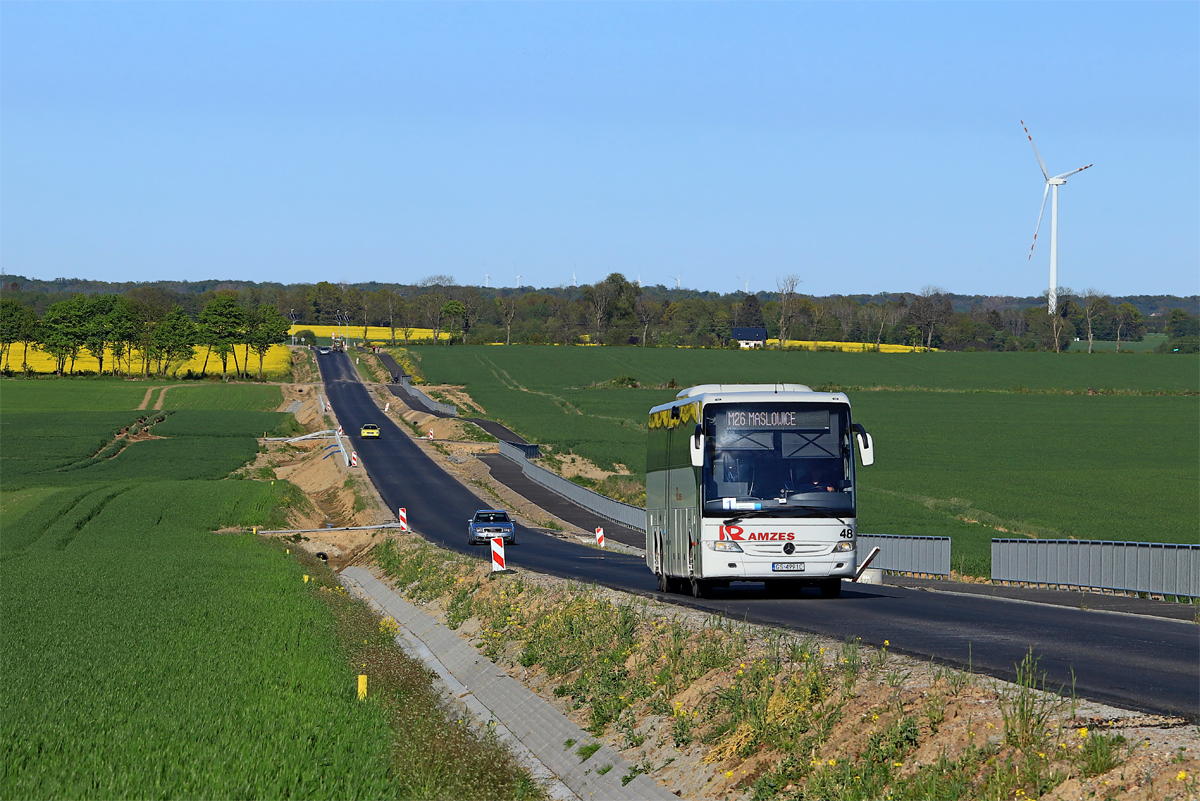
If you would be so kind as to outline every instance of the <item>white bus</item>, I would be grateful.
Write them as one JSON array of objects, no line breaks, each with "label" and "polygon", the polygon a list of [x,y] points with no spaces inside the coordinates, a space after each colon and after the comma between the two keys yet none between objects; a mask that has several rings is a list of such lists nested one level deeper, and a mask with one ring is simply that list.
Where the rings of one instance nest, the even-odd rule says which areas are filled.
[{"label": "white bus", "polygon": [[710,385],[681,390],[675,401],[650,409],[648,431],[646,522],[646,560],[663,592],[689,592],[703,598],[713,586],[727,586],[733,581],[764,582],[769,594],[793,594],[806,585],[817,585],[824,597],[838,597],[842,578],[854,576],[857,564],[854,435],[863,465],[873,463],[873,442],[862,426],[852,422],[849,401],[845,394],[816,392],[800,384]]}]

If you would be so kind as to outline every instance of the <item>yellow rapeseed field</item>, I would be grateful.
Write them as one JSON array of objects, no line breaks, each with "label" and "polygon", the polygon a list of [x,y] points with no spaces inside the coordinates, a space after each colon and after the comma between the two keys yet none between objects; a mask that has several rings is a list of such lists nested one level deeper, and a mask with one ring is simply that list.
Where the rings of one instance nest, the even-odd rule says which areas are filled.
[{"label": "yellow rapeseed field", "polygon": [[[294,334],[302,330],[310,330],[319,337],[330,337],[339,330],[339,326],[327,325],[298,324],[293,326],[289,333]],[[391,328],[382,326],[368,326],[367,331],[367,340],[377,344],[382,343],[390,343],[391,337]],[[434,332],[429,328],[410,328],[408,337],[409,341],[418,340],[431,340]],[[341,332],[348,333],[350,342],[361,342],[363,338],[363,327],[359,325],[352,325],[348,327],[342,326]],[[404,338],[402,330],[398,326],[396,330],[397,343],[402,342]],[[447,341],[451,335],[442,330],[439,334],[439,341]]]},{"label": "yellow rapeseed field", "polygon": [[[263,362],[264,380],[281,380],[289,376],[291,360],[289,348],[284,345],[275,345],[268,351]],[[55,359],[49,354],[30,348],[26,361],[35,373],[52,373],[55,368]],[[179,365],[171,364],[171,375],[184,375],[189,369],[198,374],[204,366],[207,347],[197,346],[195,357],[188,362]],[[96,371],[98,361],[85,350],[75,361],[75,369]],[[8,365],[19,371],[22,350],[19,346],[9,353]],[[209,374],[220,373],[220,359],[214,354],[209,358],[207,370]],[[252,376],[257,376],[258,366],[258,355],[251,351],[248,370]],[[131,369],[135,373],[140,371],[142,364],[140,353],[135,352]],[[111,351],[105,356],[104,365],[106,372],[111,371],[114,362]],[[238,364],[244,360],[244,347],[238,347]],[[234,360],[230,357],[227,368],[232,372],[234,368]],[[121,368],[125,369],[124,359]]]},{"label": "yellow rapeseed field", "polygon": [[[829,348],[847,352],[875,352],[875,343],[826,341],[805,341],[788,339],[787,347],[802,348],[813,350],[820,348]],[[928,350],[937,350],[905,345],[884,343],[880,345],[880,352],[887,353],[899,353],[922,352]],[[767,341],[777,346],[778,339]]]}]

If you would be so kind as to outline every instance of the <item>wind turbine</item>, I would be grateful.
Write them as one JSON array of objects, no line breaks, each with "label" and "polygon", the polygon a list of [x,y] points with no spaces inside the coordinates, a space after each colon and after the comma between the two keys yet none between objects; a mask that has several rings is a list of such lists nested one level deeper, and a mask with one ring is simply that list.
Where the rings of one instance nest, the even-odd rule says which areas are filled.
[{"label": "wind turbine", "polygon": [[1044,212],[1047,196],[1053,188],[1050,252],[1050,263],[1048,305],[1048,313],[1053,316],[1056,312],[1058,279],[1057,272],[1058,186],[1066,183],[1066,178],[1091,167],[1092,164],[1061,174],[1051,177],[1022,119],[1021,123],[1028,137],[1046,182],[1041,209],[1031,249],[1027,260],[1031,259]]},{"label": "wind turbine", "polygon": [[490,278],[490,274],[485,273],[485,288],[490,288],[490,283],[489,285]]},{"label": "wind turbine", "polygon": [[578,286],[576,272],[576,268],[573,264],[573,272],[572,277],[573,287],[577,288]]},{"label": "wind turbine", "polygon": [[681,278],[682,274],[681,272],[676,276],[677,286],[677,291],[682,289],[681,288]]}]

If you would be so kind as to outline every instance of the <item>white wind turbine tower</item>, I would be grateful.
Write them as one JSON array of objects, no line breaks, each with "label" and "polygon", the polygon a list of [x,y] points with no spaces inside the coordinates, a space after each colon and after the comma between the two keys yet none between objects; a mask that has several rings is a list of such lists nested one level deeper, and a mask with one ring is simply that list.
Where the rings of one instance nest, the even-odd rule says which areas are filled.
[{"label": "white wind turbine tower", "polygon": [[489,288],[490,286],[489,282],[490,280],[490,274],[485,273],[485,288]]},{"label": "white wind turbine tower", "polygon": [[1048,313],[1052,315],[1056,313],[1058,280],[1057,271],[1057,238],[1058,216],[1058,187],[1066,183],[1066,178],[1091,167],[1092,164],[1061,174],[1051,177],[1033,142],[1032,138],[1022,120],[1021,123],[1028,137],[1046,182],[1041,209],[1030,253],[1028,259],[1031,259],[1043,215],[1047,197],[1053,187],[1050,251],[1050,263],[1048,305]]}]

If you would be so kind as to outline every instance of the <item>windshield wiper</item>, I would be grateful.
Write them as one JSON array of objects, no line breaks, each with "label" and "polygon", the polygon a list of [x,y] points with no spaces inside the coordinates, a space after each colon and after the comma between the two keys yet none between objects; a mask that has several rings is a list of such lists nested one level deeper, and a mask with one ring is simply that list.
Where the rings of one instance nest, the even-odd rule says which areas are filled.
[{"label": "windshield wiper", "polygon": [[742,514],[736,515],[724,521],[723,524],[727,526],[732,525],[744,519],[756,517],[772,517],[789,516],[786,513],[799,509],[817,513],[827,512],[827,508],[798,504],[768,509],[749,511]]}]

